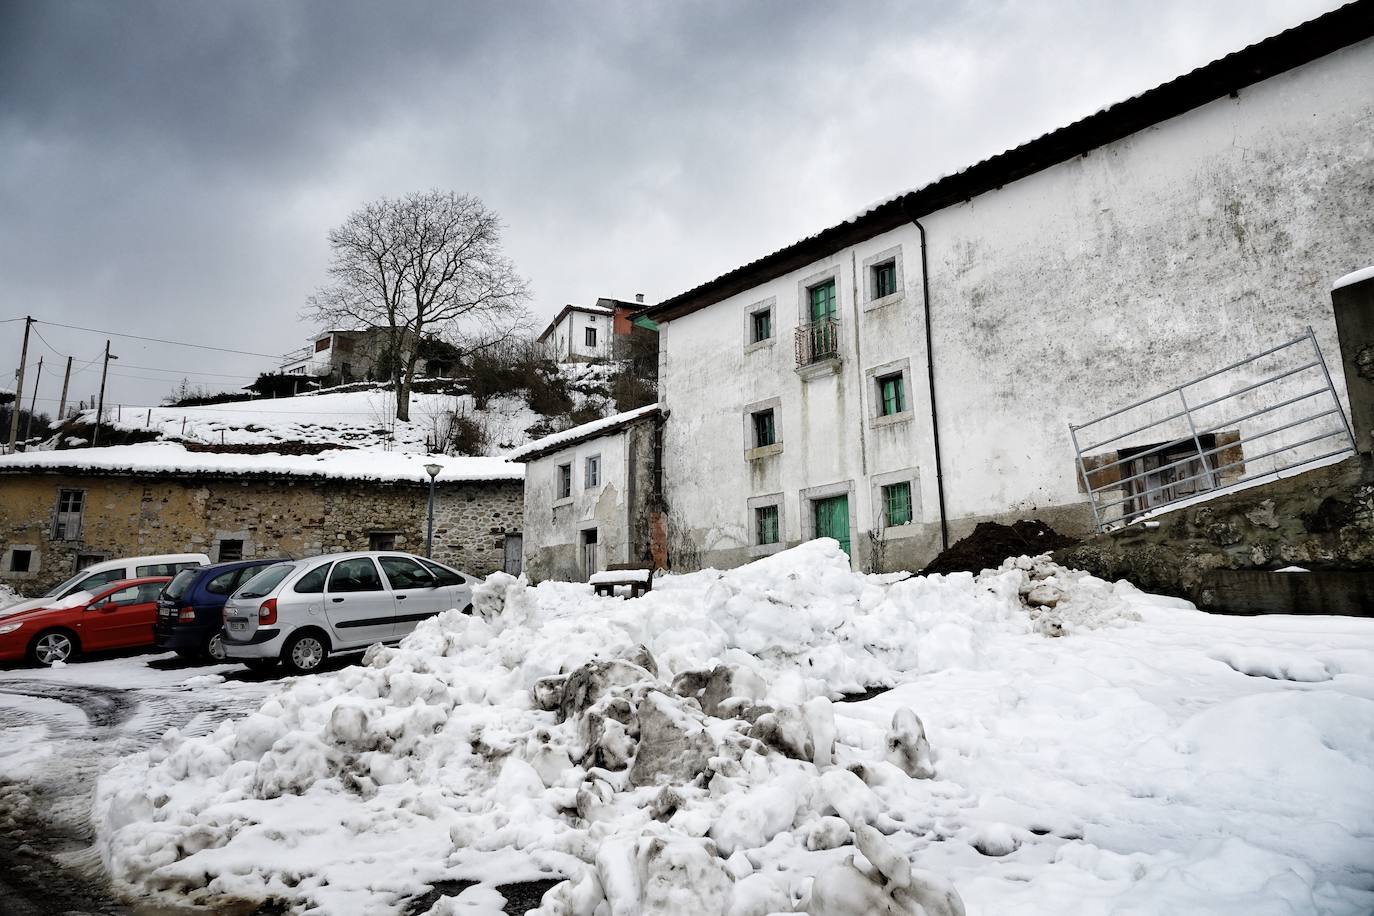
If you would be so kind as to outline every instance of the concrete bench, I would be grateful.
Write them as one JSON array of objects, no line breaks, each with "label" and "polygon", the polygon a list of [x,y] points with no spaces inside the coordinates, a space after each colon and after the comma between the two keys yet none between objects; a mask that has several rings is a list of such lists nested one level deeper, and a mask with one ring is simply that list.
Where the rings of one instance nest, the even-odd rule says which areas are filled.
[{"label": "concrete bench", "polygon": [[636,563],[610,564],[605,571],[594,573],[589,579],[597,596],[614,596],[616,586],[626,586],[630,588],[630,598],[638,597],[652,589],[653,567],[650,562]]}]

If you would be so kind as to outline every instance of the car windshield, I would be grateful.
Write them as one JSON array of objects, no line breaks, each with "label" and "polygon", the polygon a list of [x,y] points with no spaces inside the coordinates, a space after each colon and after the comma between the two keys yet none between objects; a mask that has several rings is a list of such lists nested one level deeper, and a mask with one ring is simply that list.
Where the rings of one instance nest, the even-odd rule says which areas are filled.
[{"label": "car windshield", "polygon": [[272,592],[287,576],[295,568],[294,564],[282,564],[268,567],[246,582],[242,588],[236,593],[235,597],[242,598],[255,598],[264,597]]},{"label": "car windshield", "polygon": [[176,574],[172,581],[168,583],[162,595],[173,602],[178,601],[188,593],[198,573],[198,569],[186,569]]}]

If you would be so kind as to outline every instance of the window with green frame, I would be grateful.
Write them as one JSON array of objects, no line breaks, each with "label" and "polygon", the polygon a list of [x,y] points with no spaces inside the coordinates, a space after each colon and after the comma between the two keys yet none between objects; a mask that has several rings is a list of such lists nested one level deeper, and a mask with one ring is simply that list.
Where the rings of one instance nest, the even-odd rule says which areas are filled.
[{"label": "window with green frame", "polygon": [[904,412],[906,408],[903,374],[898,373],[893,375],[880,377],[876,380],[880,399],[880,416],[890,416]]},{"label": "window with green frame", "polygon": [[778,543],[780,539],[779,524],[779,507],[775,505],[758,507],[754,509],[757,541],[757,545],[768,545]]},{"label": "window with green frame", "polygon": [[876,265],[872,268],[873,296],[876,300],[893,294],[897,292],[897,277],[895,259]]},{"label": "window with green frame", "polygon": [[772,408],[757,412],[752,415],[754,428],[754,447],[757,448],[776,444],[774,417]]},{"label": "window with green frame", "polygon": [[882,491],[887,527],[892,527],[910,524],[912,520],[911,486],[909,481],[905,481],[881,487]]},{"label": "window with green frame", "polygon": [[751,314],[751,343],[755,343],[772,338],[771,321],[771,312],[765,309]]},{"label": "window with green frame", "polygon": [[809,288],[808,293],[811,321],[816,322],[834,318],[837,310],[835,281],[833,279]]}]

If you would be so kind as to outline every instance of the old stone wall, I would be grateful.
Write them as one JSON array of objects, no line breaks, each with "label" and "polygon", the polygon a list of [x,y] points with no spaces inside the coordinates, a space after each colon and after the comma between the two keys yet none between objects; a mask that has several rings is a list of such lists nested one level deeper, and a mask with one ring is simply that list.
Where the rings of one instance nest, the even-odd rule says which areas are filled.
[{"label": "old stone wall", "polygon": [[[217,561],[222,540],[241,540],[244,557],[288,555],[299,556],[369,548],[372,535],[392,535],[396,550],[423,553],[428,486],[422,484],[281,479],[187,478],[26,473],[0,475],[0,580],[25,593],[38,594],[69,576],[81,565],[115,557],[178,552],[204,552]],[[502,567],[505,533],[520,531],[524,489],[519,481],[440,484],[436,489],[434,558],[481,576]],[[85,505],[79,537],[69,540],[52,538],[59,490],[74,489],[84,492]],[[14,572],[14,550],[32,550],[28,572]]]},{"label": "old stone wall", "polygon": [[1057,561],[1110,580],[1125,579],[1146,590],[1190,598],[1206,609],[1210,603],[1202,585],[1210,570],[1275,570],[1294,565],[1313,570],[1374,570],[1374,467],[1367,458],[1353,457],[1345,461],[1221,496],[1156,517],[1157,529],[1137,524],[1110,534],[1099,535],[1053,554]]}]

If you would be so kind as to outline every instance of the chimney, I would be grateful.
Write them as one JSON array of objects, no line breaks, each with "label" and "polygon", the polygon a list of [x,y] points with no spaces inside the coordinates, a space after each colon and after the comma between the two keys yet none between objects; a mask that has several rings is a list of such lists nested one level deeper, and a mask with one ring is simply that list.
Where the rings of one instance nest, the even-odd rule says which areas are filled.
[{"label": "chimney", "polygon": [[635,299],[636,303],[643,304],[645,300],[645,294],[640,293],[635,294]]}]

